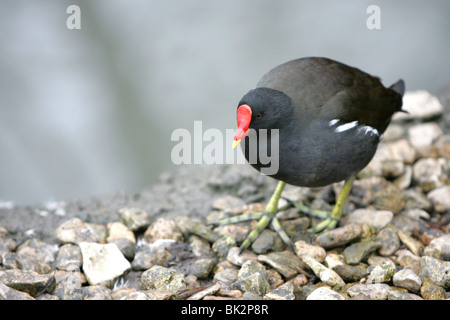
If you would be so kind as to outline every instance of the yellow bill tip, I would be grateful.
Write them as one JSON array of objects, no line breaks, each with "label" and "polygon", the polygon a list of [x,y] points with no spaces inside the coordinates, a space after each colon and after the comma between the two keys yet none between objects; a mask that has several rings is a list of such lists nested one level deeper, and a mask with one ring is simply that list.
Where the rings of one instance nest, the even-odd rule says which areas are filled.
[{"label": "yellow bill tip", "polygon": [[233,142],[233,146],[232,146],[234,150],[237,146],[241,141],[242,140],[234,140]]}]

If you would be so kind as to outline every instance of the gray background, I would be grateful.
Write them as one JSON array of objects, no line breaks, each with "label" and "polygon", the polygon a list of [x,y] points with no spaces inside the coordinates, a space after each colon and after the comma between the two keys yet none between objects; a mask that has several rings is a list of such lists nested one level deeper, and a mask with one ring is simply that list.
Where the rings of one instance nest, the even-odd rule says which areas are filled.
[{"label": "gray background", "polygon": [[[287,60],[305,56],[326,56],[357,67],[380,77],[387,86],[399,78],[405,79],[408,90],[424,89],[436,94],[450,85],[449,58],[450,0],[371,1],[351,0],[294,1],[244,0],[210,1],[178,0],[163,1],[113,0],[77,1],[43,0],[1,0],[0,9],[0,206],[9,201],[23,205],[98,195],[120,190],[136,192],[155,182],[161,172],[176,170],[170,159],[170,152],[175,143],[171,141],[171,133],[178,128],[192,130],[194,120],[203,120],[203,130],[210,128],[226,129],[235,127],[235,107],[241,96],[251,89],[267,70]],[[71,4],[80,5],[82,30],[66,29],[67,7]],[[377,4],[381,10],[381,30],[369,30],[366,26],[367,6]]]}]

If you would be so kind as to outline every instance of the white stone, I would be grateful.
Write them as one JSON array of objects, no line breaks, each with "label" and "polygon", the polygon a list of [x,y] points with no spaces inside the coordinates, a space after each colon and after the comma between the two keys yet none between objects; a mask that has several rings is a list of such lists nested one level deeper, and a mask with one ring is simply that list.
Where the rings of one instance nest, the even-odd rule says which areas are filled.
[{"label": "white stone", "polygon": [[131,266],[128,260],[123,255],[115,243],[103,244],[83,242],[79,244],[83,258],[83,271],[90,285],[105,285],[111,289],[116,279],[131,270]]},{"label": "white stone", "polygon": [[406,92],[403,97],[403,104],[402,109],[409,113],[396,113],[393,118],[393,120],[412,119],[428,119],[442,114],[444,109],[442,105],[436,97],[432,95],[428,92],[424,90],[420,90],[412,92]]},{"label": "white stone", "polygon": [[393,277],[393,282],[395,286],[401,287],[406,289],[410,291],[411,292],[419,292],[422,284],[422,282],[420,278],[415,272],[410,269],[404,269],[395,273]]},{"label": "white stone", "polygon": [[308,300],[346,300],[343,296],[327,287],[320,287],[309,294],[309,296],[305,299]]}]

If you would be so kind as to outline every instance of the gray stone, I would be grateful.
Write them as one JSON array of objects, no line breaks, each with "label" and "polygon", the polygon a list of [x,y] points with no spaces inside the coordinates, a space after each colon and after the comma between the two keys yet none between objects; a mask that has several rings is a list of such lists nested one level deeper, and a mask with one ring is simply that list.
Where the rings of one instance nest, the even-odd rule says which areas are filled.
[{"label": "gray stone", "polygon": [[135,232],[145,229],[153,222],[151,217],[146,211],[139,208],[123,208],[118,211],[120,221],[124,224],[130,229]]},{"label": "gray stone", "polygon": [[390,282],[396,271],[396,268],[394,263],[388,260],[387,260],[373,268],[368,277],[367,282],[368,284],[375,283],[386,282]]},{"label": "gray stone", "polygon": [[429,154],[433,144],[436,140],[436,139],[442,135],[442,130],[437,123],[431,122],[427,123],[423,123],[419,124],[413,126],[408,129],[408,135],[409,141],[413,147],[423,155]]},{"label": "gray stone", "polygon": [[424,255],[435,257],[435,258],[443,260],[450,261],[450,234],[449,234],[433,239],[430,243],[424,250]]},{"label": "gray stone", "polygon": [[450,288],[450,262],[442,261],[438,259],[432,257],[426,256],[421,256],[421,264],[420,269],[419,276],[422,280],[422,282],[428,281],[438,286],[440,286],[446,289]]},{"label": "gray stone", "polygon": [[339,265],[337,265],[332,268],[345,282],[350,283],[356,282],[359,281],[368,274],[367,269],[367,267],[361,266],[354,266],[343,264]]},{"label": "gray stone", "polygon": [[227,256],[228,252],[232,247],[236,247],[236,242],[232,237],[228,236],[222,236],[213,243],[212,248],[213,252],[220,258],[223,258]]},{"label": "gray stone", "polygon": [[443,186],[446,178],[446,167],[448,167],[447,160],[443,158],[438,159],[432,158],[421,158],[414,164],[413,169],[413,177],[414,183],[420,187],[424,192],[428,192],[432,190]]},{"label": "gray stone", "polygon": [[80,269],[82,265],[82,256],[80,247],[76,245],[70,244],[65,244],[59,248],[56,258],[55,264],[57,269],[64,270],[73,270],[74,267]]},{"label": "gray stone", "polygon": [[216,259],[214,258],[198,258],[200,259],[195,259],[190,266],[189,270],[188,270],[187,274],[192,275],[193,275],[199,279],[206,279],[213,269],[217,263]]},{"label": "gray stone", "polygon": [[56,238],[61,244],[70,243],[78,244],[82,242],[98,242],[99,240],[98,236],[87,226],[85,224],[81,219],[77,218],[73,218],[61,224],[56,230],[55,233]]},{"label": "gray stone", "polygon": [[393,277],[393,281],[394,285],[399,287],[404,288],[411,292],[419,292],[422,284],[422,282],[420,278],[413,270],[409,269],[404,269],[395,273]]},{"label": "gray stone", "polygon": [[311,292],[307,297],[306,300],[345,300],[345,297],[344,297],[340,294],[327,287],[320,287]]},{"label": "gray stone", "polygon": [[141,279],[140,290],[153,290],[170,291],[174,291],[187,288],[187,283],[184,274],[175,271],[161,266],[154,266],[146,271],[141,275]]},{"label": "gray stone", "polygon": [[433,205],[434,211],[442,213],[450,211],[450,185],[446,185],[448,186],[443,186],[435,189],[431,191],[427,194],[427,197]]},{"label": "gray stone", "polygon": [[245,204],[245,203],[242,199],[232,196],[225,196],[214,201],[212,205],[213,209],[225,211],[227,211],[233,214],[237,214],[241,213]]},{"label": "gray stone", "polygon": [[394,254],[398,249],[400,246],[400,241],[397,235],[397,231],[392,227],[387,227],[379,231],[376,237],[376,241],[380,243],[382,245],[381,246],[378,250],[379,254],[383,256],[390,256]]},{"label": "gray stone", "polygon": [[264,266],[260,263],[255,261],[249,260],[244,263],[238,273],[238,279],[236,283],[234,283],[232,287],[240,290],[244,292],[249,291],[261,296],[265,295],[270,289],[270,285],[268,279],[268,274]]},{"label": "gray stone", "polygon": [[393,121],[404,120],[428,120],[435,117],[440,116],[444,112],[444,108],[440,102],[437,98],[427,91],[423,90],[417,90],[415,91],[409,91],[404,94],[403,99],[403,105],[402,109],[407,111],[407,113],[396,113],[393,117]]},{"label": "gray stone", "polygon": [[302,240],[295,242],[294,246],[296,254],[301,258],[306,257],[304,256],[310,257],[314,259],[318,262],[320,263],[324,261],[326,254],[326,252],[324,248],[320,246],[312,244],[310,244]]},{"label": "gray stone", "polygon": [[264,299],[271,300],[295,300],[294,287],[294,285],[290,282],[283,284],[267,293],[264,297]]},{"label": "gray stone", "polygon": [[307,256],[303,256],[302,261],[312,270],[316,276],[320,278],[321,281],[328,285],[332,287],[341,287],[345,285],[345,283],[339,275],[333,270],[326,267],[312,258]]},{"label": "gray stone", "polygon": [[383,228],[392,221],[393,217],[393,212],[386,210],[362,209],[358,209],[348,214],[345,220],[345,223],[366,224],[374,227],[378,229],[382,229]]},{"label": "gray stone", "polygon": [[258,260],[267,264],[277,271],[286,278],[292,278],[301,271],[306,269],[307,266],[300,258],[290,251],[285,251],[279,252],[272,252],[266,255],[259,255]]},{"label": "gray stone", "polygon": [[131,265],[129,263],[115,244],[103,244],[83,242],[79,244],[83,258],[83,270],[90,285],[95,285],[102,284],[109,288],[112,287],[116,279],[125,274],[131,270]]},{"label": "gray stone", "polygon": [[106,243],[112,243],[116,244],[119,249],[128,260],[133,260],[135,253],[136,238],[134,234],[127,226],[120,222],[112,222],[107,225],[107,229],[108,235],[106,239]]},{"label": "gray stone", "polygon": [[55,276],[56,285],[52,293],[56,296],[61,300],[82,300],[83,298],[82,291],[81,293],[82,283],[80,269],[75,269],[70,271],[58,271]]},{"label": "gray stone", "polygon": [[171,239],[177,241],[183,241],[184,238],[182,233],[177,225],[174,220],[170,219],[163,218],[159,218],[159,219],[152,223],[147,229],[144,234],[144,237],[149,244],[157,240],[162,239]]},{"label": "gray stone", "polygon": [[381,247],[381,244],[375,241],[363,241],[361,242],[355,243],[345,248],[343,252],[344,257],[347,264],[358,264],[363,260],[371,253],[375,251]]},{"label": "gray stone", "polygon": [[54,287],[54,283],[53,279],[51,275],[40,274],[34,271],[30,270],[23,270],[14,269],[10,270],[0,271],[0,282],[13,289],[20,291],[26,292],[33,297],[47,289],[50,293]]},{"label": "gray stone", "polygon": [[52,265],[55,260],[55,256],[58,249],[57,245],[52,245],[35,238],[33,238],[26,241],[22,244],[16,249],[16,255],[15,259],[19,268],[25,270],[32,270],[42,274],[48,273],[52,269]]},{"label": "gray stone", "polygon": [[30,294],[17,290],[14,289],[0,282],[0,300],[35,300]]},{"label": "gray stone", "polygon": [[242,266],[247,260],[251,260],[255,261],[258,260],[258,256],[254,253],[252,251],[246,250],[243,252],[239,254],[240,249],[237,247],[233,247],[229,249],[227,256],[227,260],[231,262],[233,264],[237,266]]},{"label": "gray stone", "polygon": [[352,241],[358,238],[361,234],[361,228],[358,224],[350,223],[346,225],[332,230],[324,233],[320,235],[316,238],[315,243],[324,248],[327,249],[342,245]]},{"label": "gray stone", "polygon": [[394,290],[390,290],[388,294],[388,300],[424,300],[423,298],[415,294],[409,293]]},{"label": "gray stone", "polygon": [[350,297],[354,297],[360,294],[367,296],[371,300],[386,300],[390,291],[391,291],[390,287],[386,284],[380,283],[374,284],[357,284],[352,286],[347,289],[347,293]]},{"label": "gray stone", "polygon": [[197,218],[187,217],[176,217],[175,221],[180,231],[185,235],[192,234],[202,238],[212,243],[216,241],[219,237],[219,235],[213,231],[201,220]]},{"label": "gray stone", "polygon": [[410,250],[411,250],[415,255],[420,256],[423,250],[423,245],[408,234],[407,233],[400,230],[397,233],[397,234],[401,242]]},{"label": "gray stone", "polygon": [[83,300],[111,300],[111,290],[101,285],[96,285],[94,286],[86,286],[81,288],[81,292],[83,296]]}]

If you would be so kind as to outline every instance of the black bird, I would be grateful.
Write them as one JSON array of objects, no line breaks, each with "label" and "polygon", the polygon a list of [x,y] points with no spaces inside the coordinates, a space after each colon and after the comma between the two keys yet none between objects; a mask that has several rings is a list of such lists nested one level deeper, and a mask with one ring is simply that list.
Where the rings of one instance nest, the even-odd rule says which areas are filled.
[{"label": "black bird", "polygon": [[[278,170],[267,175],[280,181],[264,212],[256,216],[260,219],[258,225],[241,245],[241,252],[247,248],[270,222],[284,242],[292,246],[290,239],[282,229],[278,220],[275,216],[280,195],[286,183],[297,186],[314,187],[324,186],[344,180],[345,184],[330,215],[315,227],[315,232],[333,229],[341,217],[344,203],[350,192],[356,174],[366,166],[374,156],[382,135],[389,124],[394,113],[401,111],[402,99],[405,89],[403,80],[398,81],[388,88],[384,87],[379,78],[370,75],[358,69],[327,58],[309,57],[290,61],[276,67],[265,74],[254,89],[249,91],[239,102],[237,110],[237,120],[238,128],[233,147],[245,139],[241,146],[246,158],[255,169],[264,173],[270,168],[267,159],[262,159],[259,153],[261,145],[268,150],[267,154],[278,152]],[[248,220],[248,216],[240,218],[236,217],[219,222],[220,225]],[[250,132],[254,132],[256,143],[252,143]],[[263,136],[261,129],[266,129]]]}]

